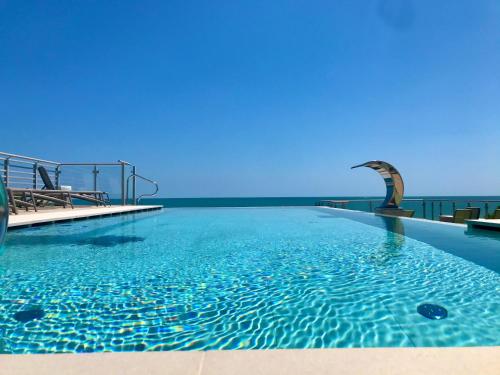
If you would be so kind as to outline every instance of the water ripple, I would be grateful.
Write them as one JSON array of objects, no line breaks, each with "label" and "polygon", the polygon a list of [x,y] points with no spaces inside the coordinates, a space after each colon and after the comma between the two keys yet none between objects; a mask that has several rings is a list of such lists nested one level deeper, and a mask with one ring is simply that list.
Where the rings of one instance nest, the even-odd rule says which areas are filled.
[{"label": "water ripple", "polygon": [[[437,249],[425,243],[341,217],[331,220],[318,220],[317,211],[305,209],[272,209],[176,210],[135,222],[114,218],[85,222],[90,229],[83,229],[81,223],[11,233],[7,249],[0,257],[0,351],[10,353],[28,353],[179,350],[354,347],[500,345],[500,275]],[[450,315],[442,321],[431,321],[418,314],[417,306],[422,303],[435,303],[446,307]],[[15,315],[31,306],[43,309],[43,316],[23,322],[16,320]],[[67,235],[72,238],[53,242],[49,239]]]}]

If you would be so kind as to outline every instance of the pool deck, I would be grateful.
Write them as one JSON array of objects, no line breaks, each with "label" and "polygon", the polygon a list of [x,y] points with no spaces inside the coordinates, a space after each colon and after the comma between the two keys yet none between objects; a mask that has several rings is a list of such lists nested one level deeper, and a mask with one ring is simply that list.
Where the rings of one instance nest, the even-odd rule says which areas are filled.
[{"label": "pool deck", "polygon": [[102,217],[112,215],[117,215],[137,212],[141,212],[155,210],[159,210],[163,208],[162,206],[148,205],[129,205],[125,206],[115,206],[105,207],[85,206],[75,207],[74,209],[68,208],[53,208],[41,209],[37,212],[31,211],[22,211],[17,215],[10,214],[9,219],[8,228],[18,228],[37,225],[51,224],[52,223]]},{"label": "pool deck", "polygon": [[427,375],[438,374],[468,375],[473,374],[487,375],[500,374],[500,347],[467,347],[463,348],[384,348],[362,349],[316,349],[294,350],[247,350],[128,353],[70,354],[10,355],[0,355],[0,374],[5,375],[15,375],[34,374],[43,375],[62,374],[69,375],[90,374],[94,375],[107,374],[220,375],[312,375],[332,374],[353,375],[367,374],[376,375],[399,374],[403,375],[423,374]]},{"label": "pool deck", "polygon": [[474,228],[487,229],[491,230],[500,231],[500,219],[479,219],[475,220],[467,220],[466,222],[469,228],[473,227]]}]

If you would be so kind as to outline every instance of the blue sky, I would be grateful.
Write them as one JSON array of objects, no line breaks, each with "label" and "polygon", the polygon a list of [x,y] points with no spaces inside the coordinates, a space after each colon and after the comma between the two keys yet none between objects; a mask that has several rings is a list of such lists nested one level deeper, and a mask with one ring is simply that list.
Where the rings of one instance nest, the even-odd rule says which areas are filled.
[{"label": "blue sky", "polygon": [[384,188],[375,172],[367,169],[350,170],[349,166],[373,159],[390,160],[404,174],[407,195],[500,195],[500,3],[496,0],[428,0],[228,1],[0,1],[0,74],[1,150],[63,161],[113,161],[120,158],[136,163],[141,173],[159,180],[163,197],[383,195]]}]

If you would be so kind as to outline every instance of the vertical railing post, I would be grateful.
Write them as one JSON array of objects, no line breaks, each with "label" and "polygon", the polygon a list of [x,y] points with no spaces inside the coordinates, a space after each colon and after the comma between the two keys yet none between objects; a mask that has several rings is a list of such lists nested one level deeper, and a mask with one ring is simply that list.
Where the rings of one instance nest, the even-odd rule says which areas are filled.
[{"label": "vertical railing post", "polygon": [[133,204],[136,205],[137,205],[136,196],[136,166],[133,166],[132,169],[132,196]]},{"label": "vertical railing post", "polygon": [[37,190],[37,174],[38,162],[35,162],[33,165],[33,181],[32,186],[33,184],[33,189]]},{"label": "vertical railing post", "polygon": [[98,187],[97,180],[97,176],[99,172],[98,168],[97,170],[97,165],[94,165],[92,173],[93,173],[93,190],[96,191],[97,191],[97,185]]},{"label": "vertical railing post", "polygon": [[440,216],[443,215],[442,208],[442,201],[440,201],[439,204],[439,208]]},{"label": "vertical railing post", "polygon": [[434,201],[432,201],[431,204],[431,220],[434,220]]},{"label": "vertical railing post", "polygon": [[55,169],[55,184],[57,189],[60,189],[60,173],[61,175],[60,165],[57,165]]},{"label": "vertical railing post", "polygon": [[487,219],[488,219],[488,214],[489,216],[488,210],[489,212],[489,207],[488,202],[485,202],[485,214],[484,218]]},{"label": "vertical railing post", "polygon": [[126,201],[127,199],[125,195],[125,183],[126,185],[125,178],[125,163],[123,162],[121,162],[121,199],[123,207],[127,203]]},{"label": "vertical railing post", "polygon": [[7,157],[4,161],[4,182],[6,187],[9,187],[9,157]]},{"label": "vertical railing post", "polygon": [[453,216],[456,210],[456,203],[454,200],[452,203],[452,213],[451,213]]},{"label": "vertical railing post", "polygon": [[424,200],[422,202],[423,216],[424,220],[426,217],[426,201]]}]

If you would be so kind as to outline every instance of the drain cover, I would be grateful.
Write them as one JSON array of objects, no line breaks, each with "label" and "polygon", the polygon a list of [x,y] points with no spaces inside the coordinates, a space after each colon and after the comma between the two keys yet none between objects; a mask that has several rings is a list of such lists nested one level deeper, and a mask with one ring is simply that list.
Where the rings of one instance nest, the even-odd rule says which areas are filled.
[{"label": "drain cover", "polygon": [[417,312],[428,319],[437,320],[445,319],[448,315],[448,314],[447,310],[443,307],[435,304],[422,304],[417,307]]}]

